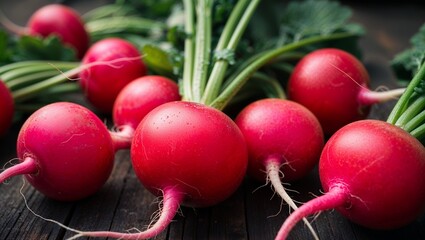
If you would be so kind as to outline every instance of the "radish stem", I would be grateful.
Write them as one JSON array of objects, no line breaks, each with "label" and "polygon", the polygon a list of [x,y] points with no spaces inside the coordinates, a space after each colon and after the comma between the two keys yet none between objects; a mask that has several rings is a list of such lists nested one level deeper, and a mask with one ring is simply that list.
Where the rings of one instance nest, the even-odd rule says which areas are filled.
[{"label": "radish stem", "polygon": [[5,28],[6,29],[11,32],[18,35],[24,35],[28,33],[28,28],[20,26],[14,23],[8,18],[7,18],[3,12],[3,11],[0,10],[0,22]]},{"label": "radish stem", "polygon": [[280,229],[275,239],[278,240],[282,239],[286,239],[289,233],[296,224],[298,222],[302,219],[312,214],[316,213],[320,211],[331,209],[342,206],[347,203],[350,197],[349,191],[345,185],[339,184],[332,188],[325,194],[310,201],[303,205],[291,214],[285,221],[285,222]]},{"label": "radish stem", "polygon": [[119,126],[119,130],[120,131],[116,132],[111,131],[110,133],[113,141],[115,151],[122,149],[126,149],[130,148],[132,139],[133,138],[135,129],[129,125]]},{"label": "radish stem", "polygon": [[405,88],[391,89],[393,90],[383,91],[372,91],[368,89],[364,88],[363,87],[359,93],[359,102],[363,105],[371,105],[376,103],[385,102],[399,97],[405,92]]},{"label": "radish stem", "polygon": [[425,74],[425,64],[422,64],[422,65],[417,73],[413,78],[407,87],[405,92],[400,98],[397,102],[390,114],[387,120],[387,122],[392,123],[390,124],[395,124],[407,107],[409,103],[409,100],[411,97],[415,92],[415,88],[420,85],[424,78]]},{"label": "radish stem", "polygon": [[[226,42],[227,36],[226,34],[221,40],[217,50],[218,51],[226,49],[226,50],[235,51],[241,37],[249,22],[249,20],[254,12],[260,1],[256,0],[250,2],[248,6],[244,9],[245,4],[246,6],[246,1],[239,1],[238,5],[235,8],[230,17],[232,21],[226,26],[225,30],[230,32],[230,37]],[[209,104],[216,98],[218,94],[221,89],[222,83],[229,63],[229,59],[218,59],[215,63],[206,87],[206,89],[201,101],[202,103]],[[236,21],[237,17],[243,12],[244,13],[236,26],[232,26],[234,25],[233,21]]]},{"label": "radish stem", "polygon": [[197,14],[196,35],[196,41],[194,63],[192,85],[192,93],[194,101],[199,102],[204,91],[208,75],[208,67],[210,64],[211,38],[212,25],[211,14],[213,1],[199,1],[197,8]]},{"label": "radish stem", "polygon": [[193,73],[194,53],[195,49],[194,38],[194,30],[195,26],[194,19],[195,14],[193,9],[194,9],[192,0],[184,0],[185,18],[185,32],[186,36],[184,44],[184,59],[185,59],[184,63],[183,78],[182,82],[183,88],[183,100],[192,101],[192,89],[191,89]]},{"label": "radish stem", "polygon": [[2,172],[0,174],[0,183],[3,182],[9,178],[14,176],[26,174],[36,174],[38,170],[37,168],[37,164],[34,158],[30,157],[26,157],[23,161],[18,164],[6,169]]}]

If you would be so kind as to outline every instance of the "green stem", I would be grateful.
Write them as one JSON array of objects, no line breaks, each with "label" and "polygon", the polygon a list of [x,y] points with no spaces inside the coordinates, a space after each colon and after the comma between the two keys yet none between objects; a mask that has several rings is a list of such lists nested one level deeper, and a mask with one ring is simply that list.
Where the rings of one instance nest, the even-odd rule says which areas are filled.
[{"label": "green stem", "polygon": [[88,32],[89,32],[91,36],[95,36],[101,34],[109,33],[126,32],[150,33],[153,30],[166,30],[166,24],[161,22],[143,18],[131,16],[119,16],[117,17],[112,17],[91,21],[86,24],[86,28]]},{"label": "green stem", "polygon": [[35,65],[31,66],[26,67],[28,68],[22,69],[18,69],[14,71],[10,71],[3,74],[1,76],[5,83],[7,83],[14,80],[14,79],[27,75],[39,73],[47,70],[47,71],[52,69],[52,66],[48,65]]},{"label": "green stem", "polygon": [[7,85],[9,89],[13,91],[19,87],[23,85],[26,86],[29,84],[36,82],[58,75],[58,71],[56,70],[51,70],[49,71],[45,71],[22,76],[23,77],[16,78],[7,82]]},{"label": "green stem", "polygon": [[[246,7],[246,1],[239,1],[238,3],[232,12],[230,18],[231,21],[226,25],[223,32],[224,36],[220,40],[216,51],[220,51],[226,49],[231,51],[235,51],[238,44],[248,24],[251,17],[254,12],[260,1],[261,0],[253,0],[255,1],[250,1],[248,6]],[[229,63],[228,59],[218,59],[215,63],[207,84],[206,89],[201,102],[208,105],[217,97],[222,86],[222,83]],[[237,21],[239,23],[235,26],[234,26]],[[241,13],[243,15],[240,17]]]},{"label": "green stem", "polygon": [[123,5],[115,3],[111,4],[109,4],[98,7],[91,10],[87,12],[82,15],[83,20],[87,23],[95,20],[116,16],[124,16],[129,14],[130,9],[129,9]]},{"label": "green stem", "polygon": [[22,104],[24,103],[19,103],[15,105],[15,112],[28,113],[32,113],[34,112],[45,105],[44,103],[28,103]]},{"label": "green stem", "polygon": [[390,114],[387,120],[387,122],[392,124],[396,124],[396,123],[402,114],[408,107],[410,100],[410,99],[415,92],[415,88],[422,82],[420,81],[424,81],[425,75],[425,64],[422,64],[422,65],[419,70],[415,75],[408,85],[405,91],[397,102]]},{"label": "green stem", "polygon": [[415,116],[408,122],[404,125],[403,129],[406,131],[411,133],[413,131],[417,128],[422,124],[425,123],[425,111],[423,111],[421,112]]},{"label": "green stem", "polygon": [[244,12],[249,1],[250,0],[238,0],[236,4],[231,13],[228,19],[220,36],[219,40],[215,49],[215,51],[220,51],[226,48],[230,39],[233,34],[237,24],[240,22],[241,13]]},{"label": "green stem", "polygon": [[208,0],[201,0],[197,8],[197,16],[196,41],[195,54],[192,85],[193,101],[199,102],[204,91],[207,79],[208,73],[208,67],[210,63],[211,41],[211,34],[212,22],[211,17],[212,5],[212,1]]},{"label": "green stem", "polygon": [[[31,69],[36,66],[41,67],[49,68],[50,69],[54,68],[59,69],[70,69],[75,67],[79,65],[79,63],[77,62],[73,62],[53,61],[38,60],[36,61],[25,61],[13,63],[8,64],[1,67],[0,68],[0,76],[4,77],[3,76],[3,75],[9,72],[25,72],[28,70],[26,69]],[[2,80],[6,82],[8,81],[4,79],[3,79]]]},{"label": "green stem", "polygon": [[272,65],[272,68],[279,71],[289,74],[293,73],[294,65],[288,63],[282,62],[281,63],[275,64]]},{"label": "green stem", "polygon": [[67,82],[60,84],[49,88],[42,92],[47,96],[61,96],[64,94],[66,94],[80,92],[81,89],[78,83],[74,82]]},{"label": "green stem", "polygon": [[57,84],[68,81],[71,78],[80,73],[82,68],[78,67],[73,69],[45,80],[21,89],[17,90],[12,93],[15,102],[19,102],[27,99],[34,96],[38,93],[51,87]]},{"label": "green stem", "polygon": [[405,110],[400,116],[395,123],[395,125],[400,127],[408,131],[405,127],[406,124],[408,123],[425,108],[425,96],[420,96],[411,103],[408,108],[405,109]]},{"label": "green stem", "polygon": [[276,79],[272,78],[265,74],[260,72],[255,72],[251,77],[260,82],[259,86],[265,93],[269,98],[275,98],[286,99],[286,95],[284,90],[283,90],[282,86]]},{"label": "green stem", "polygon": [[421,140],[425,138],[425,123],[422,124],[410,132],[411,135],[417,139],[421,141]]},{"label": "green stem", "polygon": [[230,83],[213,102],[209,105],[216,108],[220,110],[224,108],[241,87],[242,87],[252,74],[260,68],[276,58],[282,54],[302,47],[311,44],[326,41],[345,38],[354,36],[352,33],[335,33],[330,35],[322,36],[317,36],[308,38],[271,50],[268,51],[261,55],[248,66],[238,73],[234,79],[229,79]]},{"label": "green stem", "polygon": [[194,5],[193,0],[184,0],[185,18],[185,32],[186,36],[184,46],[184,65],[182,85],[183,85],[183,100],[192,101],[192,91],[191,87],[192,83],[193,65],[194,59],[194,40],[193,42],[195,25],[194,22]]}]

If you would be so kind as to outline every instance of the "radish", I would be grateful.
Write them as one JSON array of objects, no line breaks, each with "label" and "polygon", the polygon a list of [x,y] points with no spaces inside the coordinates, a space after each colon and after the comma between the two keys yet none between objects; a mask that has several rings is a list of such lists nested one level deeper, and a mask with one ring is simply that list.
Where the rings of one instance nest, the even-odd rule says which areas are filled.
[{"label": "radish", "polygon": [[[297,207],[292,199],[286,192],[281,182],[281,177],[288,182],[300,179],[304,177],[311,171],[318,161],[324,144],[324,137],[320,124],[315,116],[305,107],[295,102],[276,98],[259,100],[250,104],[240,112],[235,121],[244,136],[246,140],[249,154],[248,174],[261,181],[270,181],[276,191],[293,209],[297,209]],[[316,240],[318,237],[314,232],[310,224],[305,220],[309,228],[314,233]]]},{"label": "radish", "polygon": [[409,84],[405,92],[397,102],[386,122],[378,120],[359,120],[344,126],[331,136],[324,148],[319,161],[319,175],[325,194],[304,204],[287,218],[277,235],[276,239],[285,239],[299,220],[308,215],[324,210],[335,208],[343,215],[357,224],[374,229],[393,229],[407,225],[425,212],[425,148],[419,140],[425,138],[425,131],[423,131],[425,124],[425,99],[423,95],[425,70],[425,63],[421,68]]},{"label": "radish", "polygon": [[[219,110],[197,103],[181,101],[176,101],[161,105],[150,112],[142,121],[136,130],[131,151],[131,155],[135,172],[143,184],[151,191],[157,194],[161,194],[161,190],[171,189],[171,195],[164,195],[164,199],[171,198],[184,202],[186,206],[200,207],[211,206],[223,200],[232,194],[240,184],[245,174],[247,163],[247,151],[244,139],[236,124],[226,115]],[[216,177],[216,173],[220,173],[220,178]]]},{"label": "radish", "polygon": [[50,198],[63,201],[79,200],[94,193],[104,184],[111,172],[113,166],[114,152],[114,144],[106,127],[96,115],[84,107],[73,103],[57,102],[46,106],[36,111],[26,120],[19,133],[17,143],[17,151],[20,163],[5,170],[0,174],[0,183],[13,176],[24,174],[27,180],[39,191]]},{"label": "radish", "polygon": [[4,135],[7,131],[12,123],[12,121],[14,113],[14,102],[13,97],[10,91],[1,79],[0,82],[0,107],[1,111],[0,120],[0,136]]},{"label": "radish", "polygon": [[313,51],[301,59],[296,65],[289,79],[287,86],[288,95],[289,99],[300,103],[305,106],[316,115],[322,125],[325,134],[330,135],[340,128],[348,123],[358,120],[366,118],[370,110],[370,105],[394,99],[403,93],[404,89],[396,89],[384,92],[376,92],[368,89],[370,80],[367,70],[359,60],[349,53],[340,49],[326,48]]},{"label": "radish", "polygon": [[274,167],[281,170],[286,180],[291,181],[300,179],[310,172],[319,159],[320,154],[324,144],[324,139],[321,127],[316,117],[307,109],[301,105],[295,102],[276,98],[277,99],[266,99],[258,100],[245,107],[239,114],[235,120],[236,123],[241,130],[247,142],[250,155],[250,161],[248,173],[257,179],[263,181],[267,176],[267,169]]},{"label": "radish", "polygon": [[82,66],[97,62],[109,62],[122,59],[121,61],[115,63],[116,66],[106,65],[93,66],[82,70],[79,75],[81,87],[85,94],[89,102],[99,110],[106,113],[111,113],[115,99],[118,94],[123,87],[136,78],[146,75],[147,69],[141,58],[139,51],[133,44],[125,40],[117,38],[108,38],[99,41],[92,45],[86,53],[82,61]]},{"label": "radish", "polygon": [[67,6],[60,4],[49,4],[42,7],[33,13],[28,22],[27,27],[23,28],[15,25],[8,20],[3,16],[2,23],[10,30],[20,35],[28,35],[45,37],[55,35],[59,37],[63,43],[75,49],[78,57],[82,58],[90,44],[89,34],[87,32],[85,28],[84,23],[79,14],[73,9]]},{"label": "radish", "polygon": [[129,83],[119,93],[114,103],[112,114],[114,125],[118,128],[118,132],[114,133],[114,136],[118,138],[123,138],[127,139],[127,146],[129,146],[133,137],[134,132],[140,122],[150,111],[158,106],[167,102],[176,101],[181,99],[177,83],[168,78],[155,75],[146,75],[138,78]]}]

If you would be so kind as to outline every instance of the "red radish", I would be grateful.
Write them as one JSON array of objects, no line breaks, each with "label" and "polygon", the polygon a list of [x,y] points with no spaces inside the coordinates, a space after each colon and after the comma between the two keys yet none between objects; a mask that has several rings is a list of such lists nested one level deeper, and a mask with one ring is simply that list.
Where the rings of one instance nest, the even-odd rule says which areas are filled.
[{"label": "red radish", "polygon": [[[249,156],[248,174],[261,181],[270,181],[276,191],[293,209],[297,209],[297,207],[292,199],[286,192],[281,182],[281,178],[287,182],[300,179],[304,177],[311,171],[318,161],[324,144],[324,136],[319,122],[315,116],[305,107],[295,102],[281,99],[262,99],[250,104],[239,113],[235,121],[245,138],[247,144]],[[305,220],[314,234],[310,224]]]},{"label": "red radish", "polygon": [[88,100],[99,110],[106,113],[111,113],[115,99],[123,87],[136,78],[146,75],[147,69],[141,58],[140,53],[136,47],[129,42],[125,40],[117,38],[108,38],[99,41],[91,46],[85,55],[82,61],[82,66],[96,62],[108,62],[121,59],[121,61],[114,63],[115,66],[105,65],[94,66],[83,70],[80,74],[80,84]]},{"label": "red radish", "polygon": [[85,28],[84,23],[79,14],[73,9],[67,6],[60,4],[49,4],[42,7],[32,14],[27,24],[26,29],[15,25],[3,17],[3,24],[10,30],[21,35],[28,35],[46,37],[51,35],[55,35],[59,37],[63,43],[72,47],[76,50],[78,58],[82,58],[90,44],[89,34],[87,32]]},{"label": "red radish", "polygon": [[164,200],[160,218],[148,230],[137,233],[125,233],[101,231],[95,232],[79,232],[78,236],[85,236],[141,239],[151,238],[165,229],[173,219],[180,205],[195,207],[206,207],[219,203],[231,195],[238,187],[244,178],[247,165],[247,151],[244,139],[236,124],[226,115],[218,110],[199,103],[179,101],[162,104],[150,112],[137,127],[131,149],[131,158],[136,175],[146,188],[156,195],[163,195]]},{"label": "red radish", "polygon": [[425,148],[419,141],[407,132],[400,128],[387,122],[376,120],[362,120],[346,125],[335,133],[326,143],[319,162],[319,170],[320,178],[325,194],[306,203],[288,217],[277,235],[276,239],[285,239],[296,223],[304,217],[321,211],[334,208],[350,220],[366,227],[376,229],[389,229],[398,228],[408,224],[414,220],[424,212],[425,208]]},{"label": "red radish", "polygon": [[59,102],[45,106],[33,113],[23,125],[18,136],[17,145],[17,151],[20,163],[3,171],[0,175],[0,183],[13,176],[25,174],[26,179],[39,191],[48,197],[58,200],[69,201],[81,199],[94,193],[104,184],[111,172],[113,166],[114,152],[114,146],[107,128],[96,115],[84,107],[73,103]]},{"label": "red radish", "polygon": [[115,100],[113,110],[112,112],[114,125],[118,128],[118,132],[114,136],[118,138],[126,138],[129,146],[135,130],[141,121],[150,111],[158,106],[167,102],[176,101],[181,99],[177,83],[168,78],[154,75],[146,75],[148,76],[143,76],[134,80],[125,86],[120,92]]},{"label": "red radish", "polygon": [[13,119],[14,111],[14,102],[13,97],[10,91],[4,83],[4,82],[0,80],[0,107],[1,111],[0,120],[0,136],[4,135],[7,131],[11,125]]},{"label": "red radish", "polygon": [[351,122],[366,118],[370,110],[370,105],[389,100],[399,96],[404,92],[404,89],[399,89],[383,92],[377,92],[369,90],[369,76],[367,70],[359,60],[349,53],[339,49],[326,48],[313,51],[300,60],[295,67],[291,75],[287,86],[289,99],[300,103],[305,106],[316,115],[322,125],[325,134],[330,135],[343,126]]},{"label": "red radish", "polygon": [[298,180],[308,174],[319,160],[320,154],[324,144],[324,139],[321,127],[317,119],[307,108],[295,102],[287,100],[270,98],[259,100],[250,104],[241,111],[235,120],[236,123],[241,130],[246,140],[249,151],[249,160],[248,174],[263,182],[267,177],[266,169],[268,165],[274,165],[283,172],[284,178],[288,181]]}]

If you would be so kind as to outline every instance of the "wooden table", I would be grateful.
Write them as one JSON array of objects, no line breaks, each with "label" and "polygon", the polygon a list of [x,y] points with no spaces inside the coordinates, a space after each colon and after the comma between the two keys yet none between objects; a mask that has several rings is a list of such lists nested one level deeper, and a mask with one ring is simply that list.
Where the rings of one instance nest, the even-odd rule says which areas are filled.
[{"label": "wooden table", "polygon": [[[35,213],[47,218],[56,220],[68,226],[82,230],[108,230],[123,231],[133,228],[143,229],[151,222],[151,218],[158,208],[156,198],[142,187],[132,170],[128,151],[122,150],[116,154],[115,168],[109,180],[98,193],[86,199],[76,202],[59,202],[48,199],[23,182],[23,177],[15,177],[6,183],[0,185],[0,239],[62,239],[72,236],[71,232],[67,231],[55,224],[43,220],[28,210],[24,200],[24,195],[28,205]],[[271,188],[247,178],[235,194],[227,200],[216,206],[203,209],[194,209],[182,207],[180,213],[166,231],[159,235],[156,239],[273,239],[284,220],[288,215],[288,206],[282,204],[278,196],[274,195]],[[372,79],[372,89],[381,85],[395,87],[394,77],[387,63],[395,54],[409,46],[409,39],[425,21],[425,6],[418,1],[417,3],[390,5],[386,3],[367,5],[348,2],[354,11],[354,21],[363,24],[368,34],[360,41],[364,52],[364,60]],[[366,229],[350,222],[335,211],[328,211],[322,213],[313,220],[312,224],[322,239],[425,239],[425,215],[402,229],[388,231],[378,231]],[[34,9],[49,2],[41,0],[4,1],[0,5],[16,23],[23,24]],[[321,193],[317,171],[313,171],[306,179],[292,184],[287,188],[299,191],[290,193],[296,200],[304,202]],[[0,165],[4,164],[15,157],[15,146],[16,136],[20,126],[16,123],[10,133],[0,140]],[[82,12],[109,1],[80,1],[65,2]],[[385,119],[394,102],[373,107],[370,118]],[[313,239],[305,226],[299,224],[290,235],[290,239]]]}]

